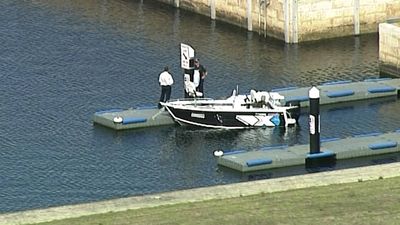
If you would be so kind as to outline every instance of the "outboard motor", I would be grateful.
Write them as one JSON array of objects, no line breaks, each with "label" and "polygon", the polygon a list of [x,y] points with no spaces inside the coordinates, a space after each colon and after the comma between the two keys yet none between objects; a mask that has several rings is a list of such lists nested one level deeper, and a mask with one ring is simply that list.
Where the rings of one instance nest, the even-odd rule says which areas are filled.
[{"label": "outboard motor", "polygon": [[295,119],[297,123],[301,113],[301,110],[300,101],[288,101],[290,102],[286,102],[285,106],[296,106],[296,108],[293,108],[287,111],[290,113],[291,117],[291,118]]}]

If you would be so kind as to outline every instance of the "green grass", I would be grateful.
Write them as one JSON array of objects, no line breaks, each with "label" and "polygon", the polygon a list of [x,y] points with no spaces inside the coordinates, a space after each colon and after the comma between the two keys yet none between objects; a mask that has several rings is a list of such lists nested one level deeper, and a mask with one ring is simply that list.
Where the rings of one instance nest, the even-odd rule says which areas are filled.
[{"label": "green grass", "polygon": [[400,177],[387,179],[381,179],[373,181],[334,185],[267,194],[262,194],[245,197],[172,205],[96,215],[45,223],[40,224],[53,225],[91,225],[158,224],[202,224],[209,225],[216,224],[227,225],[238,224],[242,225],[251,224],[302,224],[306,225],[315,224],[358,224],[362,225],[369,224],[400,224]]}]

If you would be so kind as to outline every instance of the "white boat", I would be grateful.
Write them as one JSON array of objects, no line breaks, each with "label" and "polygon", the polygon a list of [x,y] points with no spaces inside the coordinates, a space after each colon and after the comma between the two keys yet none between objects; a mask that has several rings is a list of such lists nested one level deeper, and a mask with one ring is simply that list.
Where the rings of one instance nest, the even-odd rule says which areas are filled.
[{"label": "white boat", "polygon": [[[295,125],[300,114],[300,108],[299,104],[295,106],[282,106],[281,101],[285,98],[278,93],[274,92],[259,91],[251,90],[249,95],[239,95],[237,90],[234,90],[231,96],[222,100],[216,100],[208,98],[203,98],[201,92],[196,91],[195,78],[191,79],[191,76],[185,72],[184,79],[184,86],[187,96],[193,97],[183,99],[171,100],[162,104],[176,122],[182,125],[190,125],[211,128],[240,129],[244,128],[263,127],[286,126]],[[189,45],[181,43],[181,67],[187,71],[193,71],[195,68],[193,64],[195,53],[194,49]]]},{"label": "white boat", "polygon": [[216,100],[209,98],[200,98],[196,97],[188,99],[182,99],[172,100],[165,103],[161,103],[167,110],[176,122],[182,125],[190,125],[202,127],[213,128],[238,129],[260,127],[290,126],[296,124],[300,113],[300,105],[290,106],[282,106],[281,101],[285,98],[278,93],[274,92],[259,91],[251,90],[249,94],[239,95],[235,89],[231,96],[222,100]]}]

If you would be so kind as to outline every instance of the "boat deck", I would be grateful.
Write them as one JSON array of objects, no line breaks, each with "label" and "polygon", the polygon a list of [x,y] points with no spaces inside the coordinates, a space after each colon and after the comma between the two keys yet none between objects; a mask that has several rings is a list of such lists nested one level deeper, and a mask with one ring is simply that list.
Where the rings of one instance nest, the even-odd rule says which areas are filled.
[{"label": "boat deck", "polygon": [[[380,78],[375,79],[368,79],[360,82],[342,81],[327,82],[317,86],[320,90],[320,104],[332,104],[336,103],[370,99],[375,98],[391,96],[399,96],[400,88],[400,79]],[[116,130],[132,129],[139,128],[174,124],[173,120],[166,111],[161,111],[155,107],[150,107],[130,109],[113,109],[96,112],[93,117],[93,122]],[[304,87],[300,88],[296,87],[286,87],[288,88],[274,89],[271,91],[277,92],[285,97],[285,102],[299,101],[302,107],[307,107],[309,103],[308,98],[308,92],[311,87]],[[120,115],[123,119],[123,123],[114,123],[113,118]]]},{"label": "boat deck", "polygon": [[[309,153],[309,145],[303,145],[287,146],[283,145],[281,146],[268,146],[255,151],[231,151],[225,152],[223,156],[218,158],[218,164],[241,172],[249,172],[268,169],[294,166],[305,164],[305,159],[310,156]],[[377,133],[363,134],[343,139],[332,138],[330,139],[321,139],[321,152],[316,155],[332,154],[336,154],[336,160],[345,159],[399,152],[400,150],[398,143],[400,142],[400,130],[389,133]]]}]

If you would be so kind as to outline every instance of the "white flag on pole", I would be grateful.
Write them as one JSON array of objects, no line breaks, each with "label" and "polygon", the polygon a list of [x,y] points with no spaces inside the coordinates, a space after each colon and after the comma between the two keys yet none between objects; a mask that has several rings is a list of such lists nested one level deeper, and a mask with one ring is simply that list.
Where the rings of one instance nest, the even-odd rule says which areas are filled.
[{"label": "white flag on pole", "polygon": [[190,69],[194,68],[190,66],[190,60],[194,58],[195,52],[193,48],[189,45],[181,43],[181,68],[186,69]]}]

